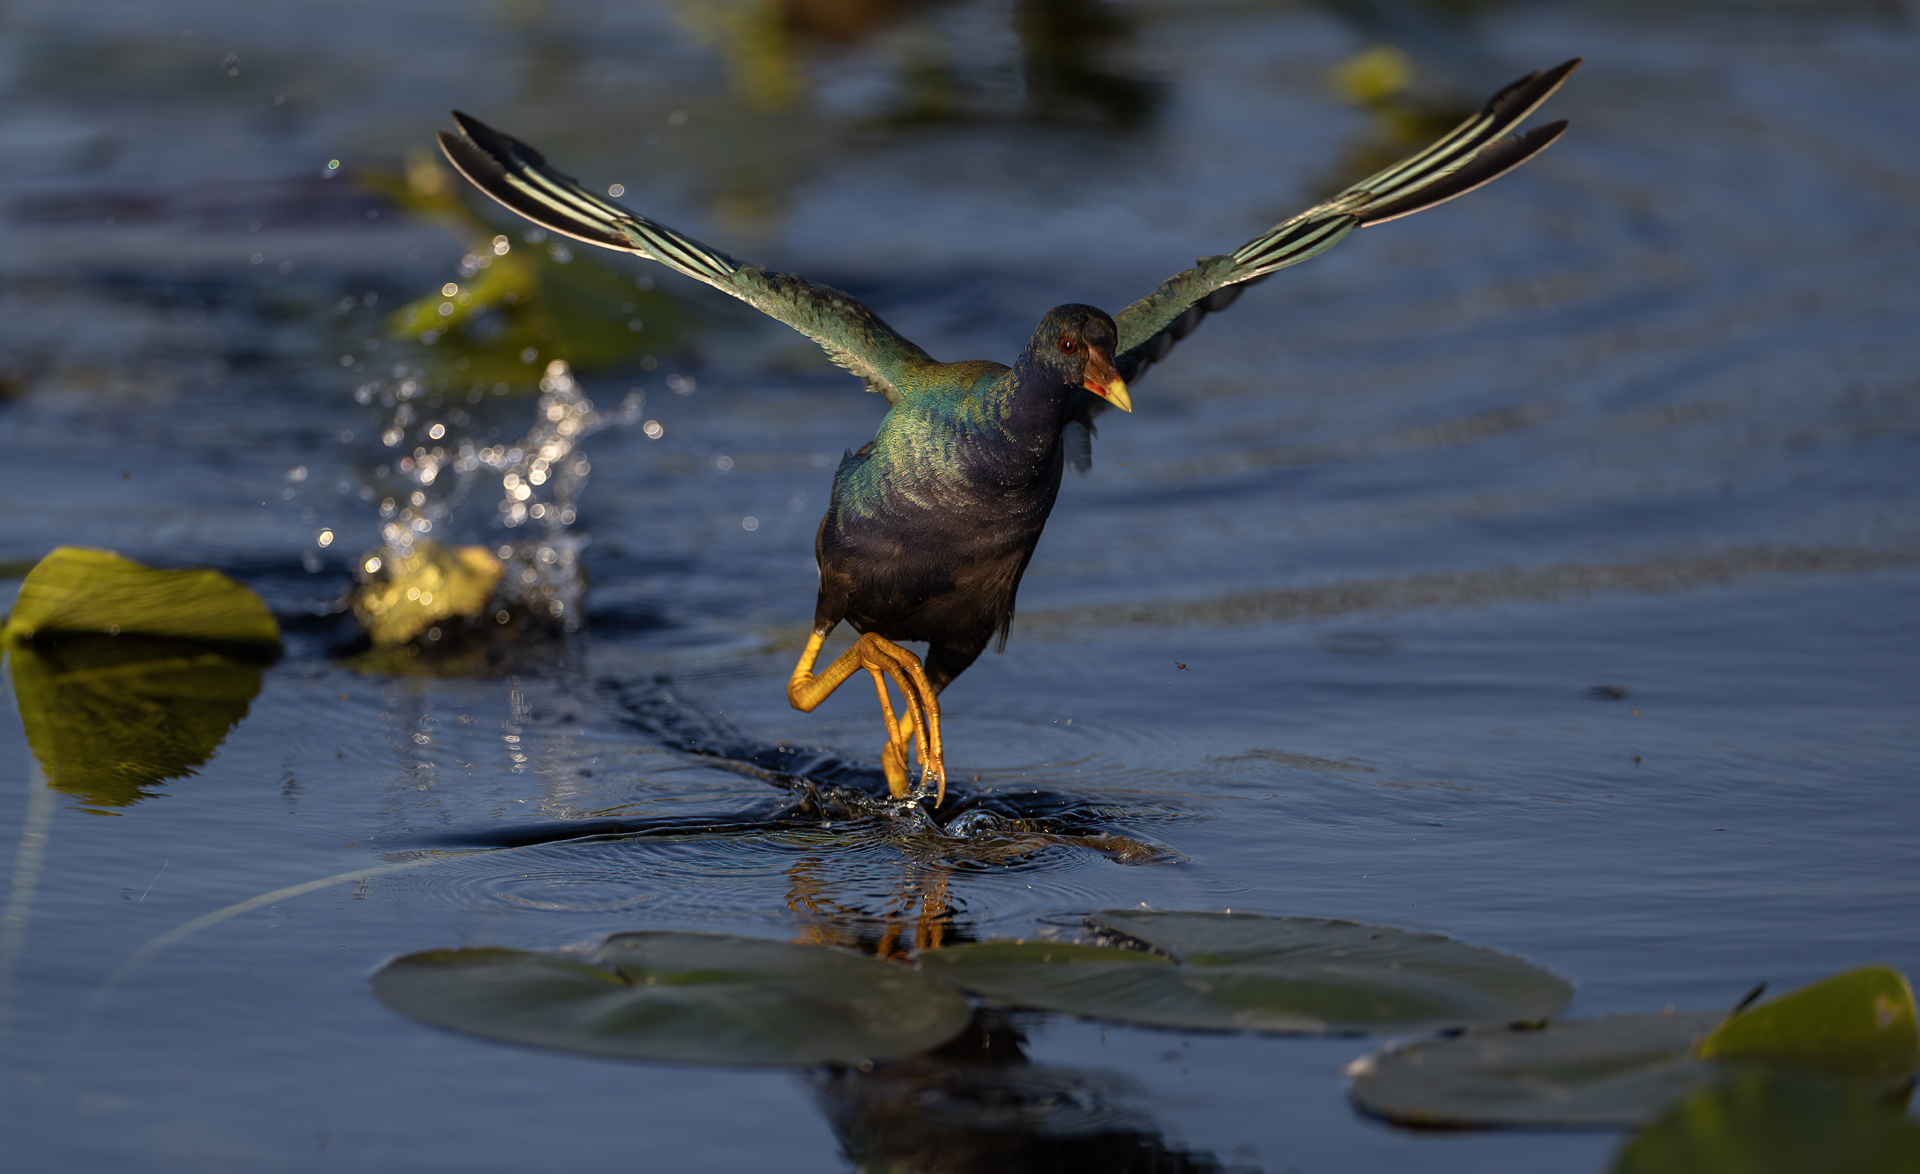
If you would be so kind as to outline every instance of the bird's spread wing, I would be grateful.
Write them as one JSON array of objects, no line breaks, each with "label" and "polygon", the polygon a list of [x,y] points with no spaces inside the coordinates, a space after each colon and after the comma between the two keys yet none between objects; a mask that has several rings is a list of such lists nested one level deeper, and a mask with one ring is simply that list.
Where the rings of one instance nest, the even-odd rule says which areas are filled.
[{"label": "bird's spread wing", "polygon": [[476,186],[503,205],[547,229],[595,245],[632,253],[654,260],[734,296],[801,332],[824,348],[833,361],[897,404],[903,397],[902,373],[908,366],[932,361],[923,350],[897,333],[862,303],[842,291],[745,263],[591,193],[571,177],[551,167],[538,151],[465,115],[454,112],[459,134],[438,133],[439,144],[453,165]]},{"label": "bird's spread wing", "polygon": [[1204,258],[1116,316],[1119,338],[1116,365],[1123,379],[1133,381],[1195,327],[1206,314],[1232,304],[1247,283],[1320,254],[1357,228],[1406,216],[1460,196],[1515,168],[1555,140],[1566,126],[1564,120],[1513,136],[1508,133],[1551,95],[1581,62],[1577,57],[1549,71],[1532,73],[1501,90],[1477,113],[1429,147],[1276,226],[1227,255]]}]

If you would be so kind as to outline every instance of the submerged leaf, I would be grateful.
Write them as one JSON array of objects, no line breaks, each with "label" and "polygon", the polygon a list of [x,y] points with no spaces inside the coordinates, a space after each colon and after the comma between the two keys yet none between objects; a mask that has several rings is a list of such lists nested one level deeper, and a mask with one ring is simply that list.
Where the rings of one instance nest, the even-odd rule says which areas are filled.
[{"label": "submerged leaf", "polygon": [[923,952],[921,966],[995,1002],[1160,1026],[1320,1033],[1444,1027],[1537,1020],[1564,1008],[1572,993],[1563,979],[1516,958],[1435,935],[1312,918],[1269,918],[1255,915],[1114,911],[1094,915],[1095,923],[1162,949],[1170,957],[1130,950],[1041,942],[991,942]]},{"label": "submerged leaf", "polygon": [[1610,1169],[1610,1174],[1802,1174],[1807,1171],[1845,1171],[1849,1174],[1907,1174],[1920,1169],[1920,1127],[1865,1087],[1756,1068],[1742,1071],[1699,1091],[1663,1115],[1623,1147]]},{"label": "submerged leaf", "polygon": [[1871,1078],[1900,1077],[1920,1069],[1920,1032],[1916,1032],[1915,997],[1903,973],[1890,967],[1876,964],[1836,975],[1728,1018],[1698,1049],[1701,1057],[1746,1058],[1802,1065]]},{"label": "submerged leaf", "polygon": [[449,549],[434,543],[420,541],[406,554],[381,547],[379,571],[356,589],[352,602],[353,610],[378,649],[400,646],[445,620],[479,615],[487,606],[505,568],[492,552],[478,545]]},{"label": "submerged leaf", "polygon": [[709,934],[649,932],[614,935],[587,961],[506,949],[457,949],[414,954],[395,959],[373,977],[373,993],[392,1008],[431,1024],[509,1042],[632,1059],[749,1064],[813,1064],[910,1055],[939,1045],[959,1032],[970,1017],[965,999],[950,987],[924,975],[865,956],[780,942]]},{"label": "submerged leaf", "polygon": [[12,643],[49,631],[90,632],[239,645],[279,645],[279,627],[258,595],[214,570],[160,570],[144,566],[107,550],[62,546],[49,553],[26,577],[1,637]]},{"label": "submerged leaf", "polygon": [[261,688],[263,665],[190,643],[80,633],[50,634],[8,648],[8,668],[27,741],[52,787],[102,807],[124,807],[149,796],[152,784],[190,774],[207,760],[244,716]]}]

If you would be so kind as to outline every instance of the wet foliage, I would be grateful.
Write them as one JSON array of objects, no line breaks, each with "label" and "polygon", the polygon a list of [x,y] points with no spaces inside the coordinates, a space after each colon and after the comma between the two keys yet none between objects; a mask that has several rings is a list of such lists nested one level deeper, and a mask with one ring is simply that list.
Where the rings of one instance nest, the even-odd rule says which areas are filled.
[{"label": "wet foliage", "polygon": [[633,933],[615,936],[581,961],[511,950],[475,948],[412,954],[389,963],[373,979],[374,992],[388,1005],[428,1022],[512,1042],[636,1059],[754,1064],[848,1063],[920,1052],[945,1042],[967,1024],[966,1004],[955,991],[907,970],[853,954],[761,940],[700,934]]},{"label": "wet foliage", "polygon": [[1110,911],[1094,915],[1094,925],[1153,947],[1153,952],[1059,942],[990,942],[959,946],[921,956],[924,967],[996,1002],[1163,1027],[1310,1033],[1428,1030],[1542,1020],[1564,1008],[1573,991],[1562,979],[1520,960],[1435,935],[1322,919],[1143,911]]}]

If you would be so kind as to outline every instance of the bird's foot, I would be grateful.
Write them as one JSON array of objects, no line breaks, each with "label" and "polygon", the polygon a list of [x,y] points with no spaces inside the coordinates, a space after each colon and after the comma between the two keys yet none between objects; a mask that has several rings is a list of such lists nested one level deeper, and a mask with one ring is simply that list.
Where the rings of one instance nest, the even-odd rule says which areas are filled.
[{"label": "bird's foot", "polygon": [[918,783],[914,784],[909,755],[916,744],[911,717],[902,717],[900,735],[889,741],[882,754],[882,762],[891,795],[904,805],[917,805],[931,794],[935,797],[935,808],[944,799],[944,777],[943,764],[936,758],[935,766],[921,771]]},{"label": "bird's foot", "polygon": [[[859,654],[859,664],[873,676],[888,731],[888,742],[881,759],[892,796],[917,803],[931,787],[936,793],[936,808],[944,798],[945,772],[937,696],[918,657],[886,639],[870,633],[862,636],[849,652]],[[912,788],[908,762],[910,753],[916,752],[923,768],[919,788]],[[890,680],[902,695],[905,711],[897,720],[886,685]]]},{"label": "bird's foot", "polygon": [[[888,742],[882,761],[892,796],[917,802],[930,786],[935,789],[936,808],[944,798],[945,774],[937,695],[917,657],[887,639],[871,633],[865,634],[818,675],[812,671],[828,629],[816,630],[789,680],[788,693],[792,706],[809,713],[854,672],[863,669],[873,677],[887,726]],[[908,758],[916,750],[923,769],[919,789],[911,788]],[[887,687],[889,680],[902,693],[905,712],[897,719]]]}]

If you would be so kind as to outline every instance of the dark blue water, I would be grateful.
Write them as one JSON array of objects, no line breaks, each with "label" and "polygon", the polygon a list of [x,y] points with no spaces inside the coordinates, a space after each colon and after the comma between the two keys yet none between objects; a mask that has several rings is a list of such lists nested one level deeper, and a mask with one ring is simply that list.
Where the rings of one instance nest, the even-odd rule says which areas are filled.
[{"label": "dark blue water", "polygon": [[[541,1168],[609,1162],[671,1168],[845,1170],[861,1155],[1019,1169],[987,1116],[901,1105],[889,1078],[618,1064],[512,1049],[419,1027],[373,1001],[365,977],[395,953],[472,943],[553,949],[624,929],[683,928],[866,945],[940,894],[958,936],[1024,935],[1129,904],[1342,917],[1435,930],[1530,957],[1576,983],[1575,1014],[1715,1007],[1874,960],[1919,973],[1920,559],[1914,32],[1904,10],[1842,5],[1490,7],[1468,24],[1407,10],[1116,6],[1132,23],[1100,67],[1157,95],[1150,118],[1024,84],[1003,5],[928,5],[843,42],[792,32],[779,69],[687,4],[484,9],[422,3],[280,13],[218,4],[11,8],[1,75],[9,247],[0,254],[0,598],[54,544],[101,545],[158,565],[216,565],[263,592],[288,626],[288,652],[212,762],[136,804],[103,810],[45,788],[17,722],[0,721],[0,861],[7,861],[0,1132],[23,1169]],[[1525,170],[1442,210],[1370,230],[1250,292],[1137,383],[1133,416],[1105,418],[1091,476],[1070,479],[1025,583],[1011,643],[948,690],[946,735],[958,802],[1028,803],[1155,850],[1129,856],[1065,839],[1018,855],[918,846],[783,821],[786,794],[750,772],[680,750],[689,732],[746,755],[801,745],[833,777],[871,782],[880,730],[863,688],[798,715],[782,690],[812,613],[812,536],[838,454],[869,437],[884,407],[778,327],[719,321],[641,365],[580,371],[581,390],[608,414],[640,387],[646,420],[599,431],[573,526],[589,576],[582,627],[462,675],[389,675],[347,660],[335,608],[359,554],[379,542],[392,409],[353,398],[425,353],[385,333],[383,314],[454,279],[467,243],[355,185],[356,169],[398,169],[457,105],[538,144],[566,169],[733,253],[850,289],[940,358],[1012,356],[1047,306],[1084,299],[1115,310],[1197,256],[1227,250],[1391,152],[1385,119],[1337,99],[1326,71],[1382,38],[1409,53],[1428,110],[1579,53],[1590,60],[1549,109],[1574,129]],[[1356,1114],[1341,1069],[1374,1042],[1182,1035],[1032,1016],[1011,1023],[1056,1116],[1021,1162],[1082,1138],[1262,1171],[1601,1169],[1615,1135],[1413,1135]],[[450,845],[544,839],[559,820],[710,830],[709,834],[427,855]],[[497,444],[530,430],[531,398],[488,398],[462,427]],[[946,62],[956,117],[928,121],[906,81],[929,57]],[[453,539],[500,540],[472,509],[447,521]]]}]

